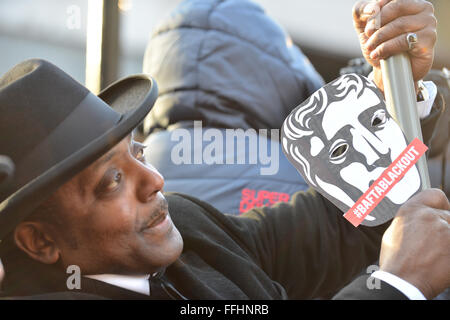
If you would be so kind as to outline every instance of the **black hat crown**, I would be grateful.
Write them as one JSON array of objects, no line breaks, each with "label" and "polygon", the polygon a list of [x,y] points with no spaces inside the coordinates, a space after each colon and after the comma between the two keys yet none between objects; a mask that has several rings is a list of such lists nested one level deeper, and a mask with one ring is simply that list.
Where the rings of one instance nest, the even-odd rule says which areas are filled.
[{"label": "black hat crown", "polygon": [[[89,138],[103,133],[105,128],[109,128],[119,120],[120,115],[106,105],[103,101],[92,94],[88,90],[55,66],[45,61],[31,60],[19,64],[5,75],[0,81],[0,130],[1,134],[0,143],[1,154],[7,155],[16,165],[16,170],[11,184],[0,193],[0,202],[33,179],[70,155],[74,148],[80,148],[90,142]],[[85,113],[75,115],[85,99],[92,103]],[[102,109],[101,117],[97,117],[98,122],[92,123],[92,115],[89,111],[95,114],[94,107]],[[80,132],[82,128],[93,131],[92,135]],[[65,135],[57,136],[64,131]]]},{"label": "black hat crown", "polygon": [[150,110],[156,98],[156,86],[149,76],[141,75],[129,77],[110,86],[98,97],[61,70],[47,61],[34,59],[23,62],[13,68],[0,79],[0,154],[9,158],[15,166],[14,174],[7,185],[0,188],[0,239],[28,214],[34,208],[61,185],[126,136],[142,119]]}]

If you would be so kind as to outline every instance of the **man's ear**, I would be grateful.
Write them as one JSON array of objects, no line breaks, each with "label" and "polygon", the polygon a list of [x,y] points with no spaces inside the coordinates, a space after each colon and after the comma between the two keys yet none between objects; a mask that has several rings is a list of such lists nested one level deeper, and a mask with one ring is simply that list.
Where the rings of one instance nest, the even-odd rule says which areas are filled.
[{"label": "man's ear", "polygon": [[16,245],[33,259],[45,264],[53,264],[57,262],[60,256],[60,251],[53,238],[42,223],[30,221],[20,223],[17,227],[14,234],[14,238]]}]

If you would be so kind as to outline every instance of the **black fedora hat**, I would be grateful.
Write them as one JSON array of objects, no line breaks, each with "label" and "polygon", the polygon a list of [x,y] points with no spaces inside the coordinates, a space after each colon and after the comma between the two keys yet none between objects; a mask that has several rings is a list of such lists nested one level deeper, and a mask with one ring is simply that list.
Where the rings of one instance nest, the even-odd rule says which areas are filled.
[{"label": "black fedora hat", "polygon": [[123,139],[141,122],[151,109],[157,97],[157,85],[149,75],[134,75],[115,82],[96,96],[64,72],[52,64],[43,60],[33,59],[18,64],[0,78],[0,154],[8,156],[15,165],[14,175],[9,180],[8,184],[0,189],[0,241],[13,230],[18,223],[24,219],[44,200],[61,186]]}]

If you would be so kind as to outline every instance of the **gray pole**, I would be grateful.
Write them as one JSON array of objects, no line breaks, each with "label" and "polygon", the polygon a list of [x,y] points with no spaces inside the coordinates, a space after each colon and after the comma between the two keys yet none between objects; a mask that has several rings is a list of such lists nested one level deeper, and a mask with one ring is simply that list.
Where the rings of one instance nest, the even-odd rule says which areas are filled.
[{"label": "gray pole", "polygon": [[[417,108],[417,101],[411,67],[410,60],[406,53],[404,53],[389,58],[385,60],[381,60],[381,65],[386,102],[388,111],[404,132],[409,143],[416,137],[422,141],[423,140]],[[422,181],[422,190],[427,189],[431,187],[426,157],[422,156],[417,163],[417,167]]]},{"label": "gray pole", "polygon": [[119,13],[118,0],[108,0],[104,4],[103,17],[104,21],[103,28],[102,65],[101,89],[104,89],[108,85],[117,80],[118,76],[119,56]]},{"label": "gray pole", "polygon": [[117,79],[119,58],[119,16],[118,0],[89,0],[88,5],[87,37],[86,52],[86,87],[96,94],[102,89]]}]

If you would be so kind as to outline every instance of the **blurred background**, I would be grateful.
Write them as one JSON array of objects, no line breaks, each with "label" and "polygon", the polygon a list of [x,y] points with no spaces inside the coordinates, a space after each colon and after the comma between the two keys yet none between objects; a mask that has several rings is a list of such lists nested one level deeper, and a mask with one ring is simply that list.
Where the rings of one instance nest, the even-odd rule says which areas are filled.
[{"label": "blurred background", "polygon": [[[48,59],[66,71],[79,81],[85,84],[86,72],[86,45],[88,36],[95,39],[96,24],[92,22],[88,27],[88,2],[91,2],[92,11],[96,10],[95,3],[103,1],[93,0],[0,0],[0,47],[1,51],[0,75],[17,63],[28,58],[36,57]],[[302,49],[327,82],[336,77],[340,68],[345,65],[350,58],[360,56],[359,45],[352,24],[352,7],[356,0],[317,0],[313,1],[301,0],[255,0],[263,6],[268,14],[274,18],[289,32],[293,39]],[[119,7],[118,13],[109,14],[109,31],[114,39],[117,31],[118,43],[112,45],[119,49],[109,53],[115,63],[109,81],[128,74],[141,72],[144,50],[152,30],[161,18],[168,14],[181,0],[106,0],[106,5]],[[450,0],[434,0],[433,2],[439,23],[438,32],[438,41],[435,67],[450,66]],[[94,15],[94,21],[99,21]]]},{"label": "blurred background", "polygon": [[[180,0],[0,0],[0,74],[4,73],[16,64],[26,59],[35,57],[49,60],[64,70],[95,93],[119,78],[130,74],[142,72],[143,55],[152,31],[158,23],[182,1]],[[290,34],[294,42],[301,48],[327,83],[336,78],[341,68],[347,65],[350,59],[361,56],[358,40],[352,24],[352,7],[358,0],[280,0],[276,1],[264,0],[254,0]],[[450,0],[432,0],[438,22],[438,39],[433,69],[450,68]],[[438,158],[435,166],[429,169],[434,186],[439,186],[442,177],[450,182],[450,167],[445,175]],[[441,144],[448,139],[450,113],[448,112],[444,120],[439,124],[442,128],[439,133]],[[433,81],[450,82],[437,76]],[[450,89],[443,93],[450,101]],[[443,159],[446,164],[450,166],[450,162]],[[450,159],[450,147],[448,153]]]}]

